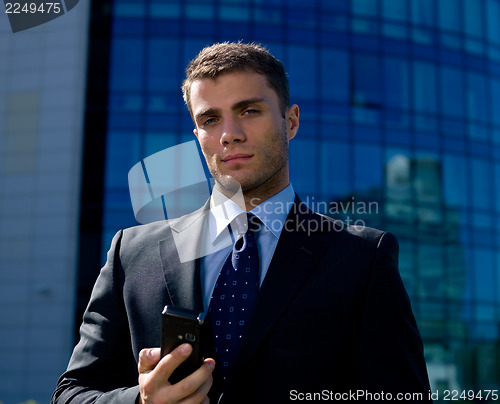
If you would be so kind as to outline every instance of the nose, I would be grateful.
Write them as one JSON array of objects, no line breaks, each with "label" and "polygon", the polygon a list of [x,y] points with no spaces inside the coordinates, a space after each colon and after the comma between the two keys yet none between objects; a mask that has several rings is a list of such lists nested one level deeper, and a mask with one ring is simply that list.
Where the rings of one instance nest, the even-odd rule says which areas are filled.
[{"label": "nose", "polygon": [[222,128],[222,132],[220,140],[221,145],[225,146],[231,143],[236,143],[245,141],[246,138],[243,130],[237,119],[231,118],[226,118],[223,122]]}]

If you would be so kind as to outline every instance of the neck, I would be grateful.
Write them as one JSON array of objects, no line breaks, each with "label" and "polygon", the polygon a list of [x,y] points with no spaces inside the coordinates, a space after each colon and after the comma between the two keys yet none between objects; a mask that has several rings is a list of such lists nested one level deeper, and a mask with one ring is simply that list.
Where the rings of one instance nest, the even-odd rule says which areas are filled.
[{"label": "neck", "polygon": [[269,199],[280,192],[288,186],[288,182],[286,185],[279,187],[274,188],[273,190],[265,193],[259,192],[254,192],[254,190],[243,192],[243,197],[245,205],[245,210],[248,212],[255,208],[257,206]]},{"label": "neck", "polygon": [[277,177],[268,179],[269,180],[257,187],[249,189],[241,189],[240,185],[230,188],[224,185],[220,182],[216,183],[218,190],[228,198],[232,200],[242,208],[248,212],[286,188],[289,184],[289,177],[287,174],[286,177],[282,177],[279,182]]}]

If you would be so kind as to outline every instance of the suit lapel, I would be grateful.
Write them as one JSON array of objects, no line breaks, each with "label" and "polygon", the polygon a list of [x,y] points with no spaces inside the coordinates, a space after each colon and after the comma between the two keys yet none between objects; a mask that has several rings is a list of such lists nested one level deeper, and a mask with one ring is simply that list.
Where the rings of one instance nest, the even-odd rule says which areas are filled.
[{"label": "suit lapel", "polygon": [[204,207],[193,213],[182,218],[169,221],[170,229],[165,239],[159,241],[159,247],[168,294],[173,305],[192,310],[202,312],[203,310],[203,303],[201,290],[200,271],[200,262],[199,255],[201,236],[206,215],[208,211],[206,204]]},{"label": "suit lapel", "polygon": [[271,263],[260,291],[251,317],[249,321],[247,334],[241,351],[235,364],[234,374],[236,378],[238,371],[244,367],[282,315],[290,303],[314,270],[327,250],[328,245],[315,235],[320,232],[322,220],[327,220],[309,210],[297,197],[289,215],[277,246]]}]

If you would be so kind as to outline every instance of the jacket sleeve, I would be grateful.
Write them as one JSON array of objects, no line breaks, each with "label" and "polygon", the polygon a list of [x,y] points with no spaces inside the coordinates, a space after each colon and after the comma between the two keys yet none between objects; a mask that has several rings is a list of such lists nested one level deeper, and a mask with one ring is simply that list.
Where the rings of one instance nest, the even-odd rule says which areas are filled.
[{"label": "jacket sleeve", "polygon": [[393,400],[399,400],[396,395],[407,394],[404,401],[419,402],[430,402],[428,396],[429,388],[428,377],[423,352],[423,345],[411,307],[410,301],[399,273],[398,266],[398,244],[396,239],[391,233],[384,233],[379,240],[371,267],[372,268],[367,290],[361,320],[360,348],[358,354],[358,360],[361,364],[361,385],[368,391],[390,393]]},{"label": "jacket sleeve", "polygon": [[80,328],[80,339],[73,352],[67,370],[60,378],[50,403],[107,403],[134,404],[139,395],[137,368],[137,363],[131,348],[130,334],[122,292],[124,280],[123,270],[119,257],[122,234],[121,230],[114,237],[107,257],[107,261],[96,282]]}]

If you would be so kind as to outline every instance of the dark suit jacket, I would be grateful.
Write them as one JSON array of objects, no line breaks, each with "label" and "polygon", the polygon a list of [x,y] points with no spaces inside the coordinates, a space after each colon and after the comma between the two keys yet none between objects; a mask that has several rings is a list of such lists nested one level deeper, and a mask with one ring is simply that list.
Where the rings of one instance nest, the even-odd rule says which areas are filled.
[{"label": "dark suit jacket", "polygon": [[[324,393],[364,391],[391,393],[422,393],[425,402],[429,388],[421,340],[397,266],[398,245],[394,235],[369,228],[353,228],[310,211],[297,198],[287,220],[249,322],[242,350],[235,364],[234,374],[221,398],[220,403],[282,403],[292,401],[302,393]],[[181,263],[174,247],[173,231],[181,248],[196,249],[196,237],[201,233],[204,215],[196,214],[174,223],[158,222],[121,231],[114,236],[107,260],[96,283],[80,330],[81,338],[73,353],[67,370],[61,377],[52,399],[52,403],[134,403],[138,395],[137,355],[142,348],[159,346],[161,330],[160,314],[164,306],[168,304],[203,312],[198,260]],[[210,402],[218,402],[219,393],[215,385]]]}]

